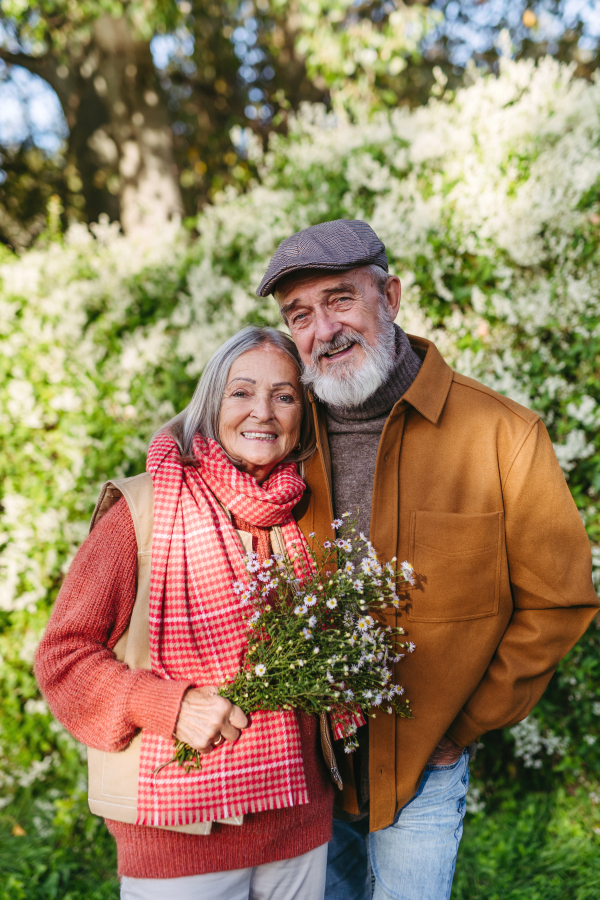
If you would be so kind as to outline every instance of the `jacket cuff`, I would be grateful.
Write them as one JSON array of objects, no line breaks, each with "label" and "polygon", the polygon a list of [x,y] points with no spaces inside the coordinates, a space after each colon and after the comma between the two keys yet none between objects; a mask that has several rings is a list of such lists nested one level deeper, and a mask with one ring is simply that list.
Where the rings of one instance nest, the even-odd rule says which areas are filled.
[{"label": "jacket cuff", "polygon": [[483,729],[462,710],[455,719],[446,732],[447,737],[460,747],[466,747],[479,739]]},{"label": "jacket cuff", "polygon": [[164,680],[148,670],[140,670],[128,698],[128,713],[130,720],[137,728],[141,728],[170,740],[172,740],[183,697],[187,690],[195,686],[193,682]]}]

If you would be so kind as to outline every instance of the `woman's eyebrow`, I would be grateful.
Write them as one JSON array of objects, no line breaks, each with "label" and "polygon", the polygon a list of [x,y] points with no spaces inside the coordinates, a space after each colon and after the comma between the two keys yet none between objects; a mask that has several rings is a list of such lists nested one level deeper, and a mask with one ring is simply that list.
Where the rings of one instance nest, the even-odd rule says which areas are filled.
[{"label": "woman's eyebrow", "polygon": [[276,388],[287,385],[293,389],[295,390],[295,388],[293,384],[288,381],[284,381],[282,382],[274,383],[272,387]]},{"label": "woman's eyebrow", "polygon": [[256,381],[253,379],[241,376],[238,376],[234,378],[227,384],[230,384],[234,382],[239,380],[247,382],[252,384],[256,384]]}]

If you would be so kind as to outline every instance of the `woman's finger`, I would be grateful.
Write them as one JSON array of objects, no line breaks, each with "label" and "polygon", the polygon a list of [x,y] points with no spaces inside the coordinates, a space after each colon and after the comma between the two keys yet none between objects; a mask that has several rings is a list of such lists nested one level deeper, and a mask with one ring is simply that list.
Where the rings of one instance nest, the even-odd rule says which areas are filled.
[{"label": "woman's finger", "polygon": [[[241,732],[231,724],[227,723],[221,727],[220,732],[227,741],[235,742],[239,737]],[[218,738],[217,734],[214,739]]]},{"label": "woman's finger", "polygon": [[229,720],[230,724],[239,729],[247,728],[248,724],[248,720],[247,717],[238,705],[233,705],[232,709],[229,716]]}]

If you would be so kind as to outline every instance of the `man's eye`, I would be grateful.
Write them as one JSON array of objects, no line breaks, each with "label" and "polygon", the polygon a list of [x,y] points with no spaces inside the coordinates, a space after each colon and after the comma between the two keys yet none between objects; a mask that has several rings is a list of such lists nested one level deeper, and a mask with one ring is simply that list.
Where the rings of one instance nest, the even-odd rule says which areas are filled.
[{"label": "man's eye", "polygon": [[307,314],[305,313],[301,313],[299,314],[298,314],[292,318],[292,324],[296,325],[297,324],[302,324],[303,321],[307,318]]}]

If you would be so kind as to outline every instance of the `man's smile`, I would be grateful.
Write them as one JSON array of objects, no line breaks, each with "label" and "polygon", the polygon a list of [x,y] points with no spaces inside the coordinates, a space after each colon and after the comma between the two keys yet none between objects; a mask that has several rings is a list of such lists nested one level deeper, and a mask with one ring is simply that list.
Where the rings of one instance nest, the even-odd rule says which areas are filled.
[{"label": "man's smile", "polygon": [[337,358],[341,356],[348,355],[353,348],[356,344],[356,341],[349,340],[343,344],[343,346],[333,349],[323,354],[327,359]]}]

